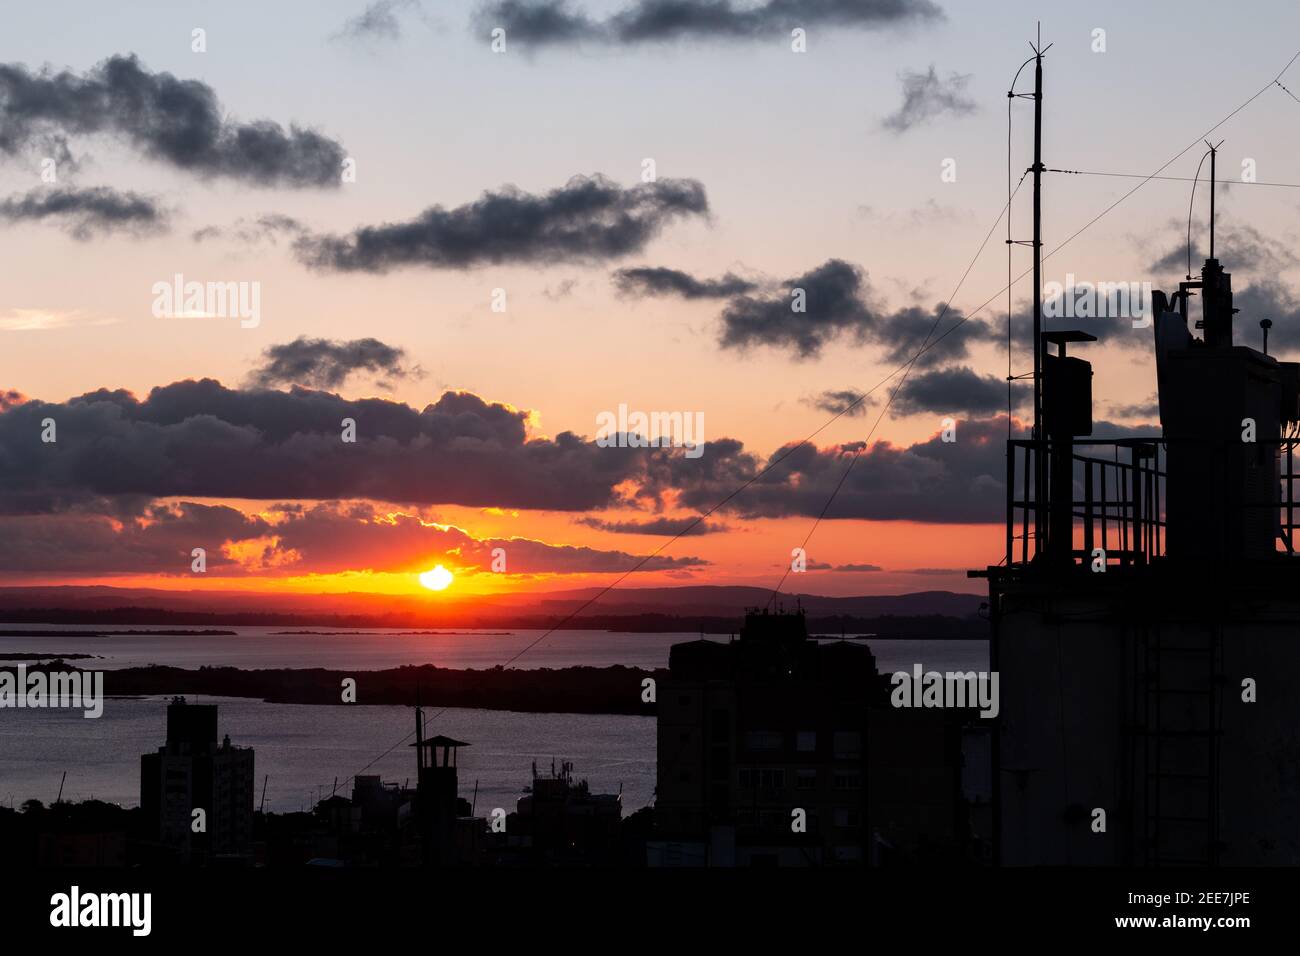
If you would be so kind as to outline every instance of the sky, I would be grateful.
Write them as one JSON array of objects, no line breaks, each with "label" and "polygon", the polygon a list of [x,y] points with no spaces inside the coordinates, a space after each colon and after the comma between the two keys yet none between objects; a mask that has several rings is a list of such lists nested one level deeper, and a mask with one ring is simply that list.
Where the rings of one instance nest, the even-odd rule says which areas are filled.
[{"label": "sky", "polygon": [[[1049,173],[1044,178],[1044,281],[1147,282],[1170,291],[1184,275],[1190,199],[1195,269],[1203,255],[1209,188],[1190,189],[1209,129],[1250,101],[1217,130],[1217,250],[1238,290],[1238,340],[1257,345],[1259,317],[1273,318],[1272,352],[1300,346],[1294,215],[1300,174],[1300,69],[1292,63],[1299,14],[1291,3],[1248,3],[1229,16],[1210,3],[985,3],[918,0],[614,0],[445,4],[408,0],[302,3],[138,3],[106,17],[99,4],[50,2],[11,9],[0,45],[0,443],[0,584],[108,583],[121,586],[424,593],[418,574],[442,564],[455,581],[437,597],[595,585],[752,584],[834,595],[979,588],[964,573],[1001,559],[1006,435],[1024,435],[1021,387],[1007,423],[1007,193],[1031,162],[1032,101],[1013,99],[1008,167],[1008,89],[1041,24],[1045,55],[1044,158],[1048,168],[1145,175],[1162,168],[1169,180]],[[1122,319],[1093,319],[1094,417],[1109,434],[1158,434],[1150,332]],[[703,422],[701,447],[602,447],[601,422],[621,408]],[[250,309],[159,300],[175,282],[236,283]],[[1013,375],[1027,372],[1028,278],[1012,285]],[[1012,239],[1030,238],[1029,183],[1011,201]],[[1030,268],[1029,249],[1012,245],[1012,277]],[[906,368],[932,329],[945,336]],[[806,569],[786,575],[800,546]],[[1015,89],[1032,90],[1032,63]]]}]

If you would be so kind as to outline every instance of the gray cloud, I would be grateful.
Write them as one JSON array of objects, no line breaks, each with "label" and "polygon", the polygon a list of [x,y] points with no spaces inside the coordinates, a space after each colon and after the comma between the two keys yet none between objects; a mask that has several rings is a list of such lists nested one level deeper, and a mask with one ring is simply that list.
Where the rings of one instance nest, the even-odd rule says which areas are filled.
[{"label": "gray cloud", "polygon": [[951,73],[945,79],[939,76],[931,65],[926,73],[906,71],[900,74],[904,100],[897,111],[882,120],[882,126],[896,133],[901,133],[945,115],[962,116],[975,111],[978,105],[963,94],[971,76]]},{"label": "gray cloud", "polygon": [[852,417],[861,417],[877,403],[874,396],[862,394],[853,390],[826,390],[816,396],[805,400],[805,403],[827,413]]},{"label": "gray cloud", "polygon": [[509,574],[564,574],[625,572],[637,567],[642,572],[698,567],[710,563],[692,556],[639,556],[622,551],[560,545],[524,538],[476,538],[461,529],[424,520],[423,516],[380,509],[368,502],[324,502],[310,506],[283,504],[269,507],[264,515],[247,514],[230,506],[186,502],[149,502],[132,514],[80,510],[57,514],[0,516],[0,529],[7,546],[0,550],[0,570],[12,573],[130,573],[191,574],[192,548],[204,547],[208,575],[219,577],[324,574],[352,571],[412,573],[442,562],[457,568],[487,572],[496,548],[505,548]]},{"label": "gray cloud", "polygon": [[[922,368],[967,357],[973,344],[1005,341],[1005,333],[984,320],[963,318],[940,303],[929,309],[913,305],[892,311],[879,307],[863,270],[841,259],[831,259],[808,272],[782,282],[745,280],[729,274],[721,279],[702,280],[679,270],[656,268],[629,269],[614,273],[614,280],[625,294],[656,295],[674,294],[687,299],[726,298],[721,314],[720,344],[725,348],[764,346],[787,349],[800,358],[813,358],[830,342],[845,337],[859,345],[874,344],[886,347],[886,357],[901,364],[914,360]],[[803,312],[795,311],[797,289],[803,292]],[[730,291],[728,285],[744,283],[750,291]]]},{"label": "gray cloud", "polygon": [[[332,393],[296,387],[288,391],[236,390],[206,378],[154,388],[143,402],[127,391],[102,389],[61,402],[27,401],[0,412],[0,511],[44,510],[93,497],[122,496],[322,500],[358,498],[413,504],[453,504],[565,511],[592,511],[626,504],[619,486],[643,473],[648,449],[606,449],[567,431],[549,439],[527,436],[528,412],[462,392],[448,392],[422,410],[383,399],[348,400]],[[42,418],[57,421],[58,445],[40,442]],[[356,443],[341,441],[343,418],[356,422]]]},{"label": "gray cloud", "polygon": [[[960,313],[939,304],[929,309],[916,306],[906,307],[883,316],[875,333],[875,340],[887,348],[886,359],[899,365],[914,361],[915,367],[922,369],[969,356],[971,348],[977,344],[995,342],[1005,343],[1005,329],[999,329],[991,322],[975,318],[963,318]],[[1033,335],[1027,330],[1017,332],[1016,342],[1022,342]]]},{"label": "gray cloud", "polygon": [[518,263],[585,262],[613,258],[639,251],[674,218],[707,215],[708,205],[703,185],[694,180],[666,179],[625,188],[601,176],[576,176],[562,187],[541,195],[529,194],[512,186],[484,194],[479,200],[449,210],[440,206],[429,207],[410,221],[358,228],[346,236],[304,236],[295,243],[299,259],[320,270],[382,272],[405,266],[461,269],[489,263]]},{"label": "gray cloud", "polygon": [[370,40],[395,40],[401,38],[402,26],[398,14],[408,10],[421,8],[418,0],[377,0],[369,4],[361,13],[348,19],[333,39],[361,41]]},{"label": "gray cloud", "polygon": [[642,267],[617,270],[613,277],[618,288],[625,294],[647,296],[675,295],[688,300],[715,298],[726,298],[759,290],[759,284],[729,273],[718,279],[698,279],[683,271],[660,267]]},{"label": "gray cloud", "polygon": [[[1300,265],[1300,260],[1289,246],[1247,224],[1224,223],[1222,216],[1216,224],[1215,255],[1229,272],[1245,274],[1270,274]],[[1185,239],[1148,264],[1148,271],[1160,273],[1174,272],[1179,279],[1186,274],[1188,263],[1187,245]],[[1208,228],[1203,222],[1193,222],[1191,264],[1193,275],[1197,275],[1208,254],[1208,249],[1201,244]]]},{"label": "gray cloud", "polygon": [[729,530],[726,525],[692,517],[675,518],[661,517],[640,521],[634,520],[612,521],[591,517],[578,519],[579,524],[609,532],[673,537],[678,536],[695,536],[716,533]]},{"label": "gray cloud", "polygon": [[1258,324],[1261,319],[1269,319],[1274,323],[1269,332],[1269,352],[1274,355],[1300,349],[1300,298],[1290,286],[1275,278],[1256,280],[1243,289],[1234,290],[1234,306],[1241,311],[1234,321],[1235,341],[1239,344],[1246,344],[1258,349],[1262,342],[1262,331]]},{"label": "gray cloud", "polygon": [[[867,411],[883,402],[896,390],[890,408],[901,415],[928,413],[979,416],[995,414],[1006,409],[1007,387],[1004,378],[994,375],[980,375],[966,365],[918,370],[914,369],[903,379],[894,379],[882,386],[876,394],[867,396],[855,405],[861,393],[851,390],[827,390],[807,402],[822,411],[854,417],[866,416]],[[1023,409],[1028,396],[1027,390],[1017,383],[1012,391],[1013,409]]]},{"label": "gray cloud", "polygon": [[[913,372],[899,385],[893,401],[893,408],[900,414],[914,414],[930,412],[944,414],[981,416],[993,414],[1006,408],[1008,393],[1005,379],[995,375],[980,375],[966,365]],[[1017,385],[1012,392],[1013,408],[1020,408],[1025,404],[1026,390]]]},{"label": "gray cloud", "polygon": [[96,235],[116,231],[124,231],[138,235],[166,231],[168,215],[155,199],[132,192],[121,192],[105,186],[89,188],[62,187],[36,190],[0,200],[0,220],[8,222],[53,221],[65,228],[75,239],[87,240]]},{"label": "gray cloud", "polygon": [[[815,356],[828,341],[842,334],[848,333],[861,342],[877,323],[877,315],[863,298],[865,278],[858,268],[842,260],[832,259],[813,270],[790,280],[782,292],[764,295],[743,295],[732,298],[722,312],[721,344],[725,347],[746,347],[762,344],[790,348],[803,358]],[[804,311],[796,311],[796,293],[802,289]]]},{"label": "gray cloud", "polygon": [[535,47],[590,42],[630,45],[688,40],[745,40],[786,32],[794,28],[831,27],[871,29],[942,19],[942,10],[928,0],[768,0],[756,4],[736,3],[731,0],[637,0],[603,20],[596,20],[564,0],[502,0],[480,7],[475,26],[481,31],[503,26],[509,39],[517,39]]},{"label": "gray cloud", "polygon": [[[956,442],[944,442],[939,434],[904,448],[884,441],[864,447],[860,441],[822,448],[791,443],[773,453],[782,463],[727,502],[724,509],[745,519],[819,516],[835,487],[840,488],[826,519],[904,520],[932,523],[998,523],[1004,519],[1007,418],[999,416],[959,421]],[[661,490],[672,489],[681,506],[703,510],[715,506],[745,481],[753,479],[770,460],[746,451],[739,442],[725,440],[710,442],[710,454],[701,459],[665,458],[652,473]],[[1135,429],[1103,421],[1095,423],[1095,437],[1115,438],[1150,434],[1150,429]],[[860,450],[862,455],[839,487],[850,458]],[[1024,431],[1023,423],[1013,422],[1013,431]]]},{"label": "gray cloud", "polygon": [[1148,399],[1134,403],[1122,403],[1112,402],[1106,404],[1109,414],[1123,418],[1137,418],[1147,420],[1153,420],[1159,415],[1158,394],[1152,393]]},{"label": "gray cloud", "polygon": [[98,134],[117,137],[151,158],[204,177],[223,176],[260,186],[333,187],[339,184],[344,151],[339,143],[314,131],[291,125],[287,132],[278,122],[263,120],[241,123],[228,120],[212,88],[199,80],[181,80],[169,73],[152,73],[134,55],[108,58],[82,75],[69,72],[32,72],[21,64],[0,64],[0,152],[12,155],[57,137]]},{"label": "gray cloud", "polygon": [[253,219],[239,218],[230,227],[208,226],[192,232],[192,239],[196,242],[201,242],[216,238],[227,238],[244,245],[249,245],[267,241],[275,244],[281,235],[301,235],[305,230],[305,226],[294,218],[281,214],[266,214]]},{"label": "gray cloud", "polygon": [[293,341],[268,347],[263,354],[264,361],[250,376],[251,384],[262,387],[296,384],[319,388],[337,388],[356,372],[370,372],[384,379],[403,378],[420,372],[407,366],[405,351],[372,338],[343,341],[299,337]]}]

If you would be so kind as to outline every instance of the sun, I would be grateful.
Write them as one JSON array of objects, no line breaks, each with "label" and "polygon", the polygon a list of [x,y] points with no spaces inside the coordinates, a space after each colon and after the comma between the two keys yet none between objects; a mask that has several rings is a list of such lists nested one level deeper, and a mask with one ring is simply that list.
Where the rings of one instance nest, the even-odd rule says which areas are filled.
[{"label": "sun", "polygon": [[441,565],[437,565],[436,567],[419,575],[419,582],[429,590],[438,591],[445,590],[454,580],[453,574]]}]

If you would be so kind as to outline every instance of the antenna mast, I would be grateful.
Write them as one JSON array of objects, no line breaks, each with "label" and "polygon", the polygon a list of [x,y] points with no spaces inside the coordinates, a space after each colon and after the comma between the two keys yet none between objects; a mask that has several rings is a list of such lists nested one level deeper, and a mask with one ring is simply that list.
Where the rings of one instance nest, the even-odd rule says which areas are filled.
[{"label": "antenna mast", "polygon": [[1222,143],[1222,139],[1219,144],[1211,144],[1207,140],[1205,144],[1209,147],[1211,164],[1210,189],[1211,191],[1210,200],[1209,245],[1209,259],[1215,258],[1215,199],[1216,173],[1215,169],[1217,149]]},{"label": "antenna mast", "polygon": [[1042,159],[1043,56],[1048,48],[1041,45],[1041,23],[1039,23],[1037,43],[1031,45],[1035,55],[1034,128],[1033,190],[1033,296],[1034,414],[1033,437],[1035,441],[1035,488],[1034,503],[1035,547],[1037,553],[1044,540],[1045,497],[1047,488],[1046,455],[1042,417],[1043,408],[1042,389],[1042,359],[1044,344],[1042,340],[1041,217],[1041,174],[1045,169]]}]

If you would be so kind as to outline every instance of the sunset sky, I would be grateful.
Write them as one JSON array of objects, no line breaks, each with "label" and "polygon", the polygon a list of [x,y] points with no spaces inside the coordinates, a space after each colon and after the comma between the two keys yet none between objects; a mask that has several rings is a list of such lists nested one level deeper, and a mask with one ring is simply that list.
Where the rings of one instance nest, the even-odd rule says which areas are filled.
[{"label": "sunset sky", "polygon": [[[1000,222],[937,330],[968,320],[916,363],[880,424],[889,387],[825,427],[843,397],[873,388],[919,349],[1007,199],[1007,89],[1035,34],[1035,5],[918,0],[434,2],[138,3],[105,16],[101,4],[50,2],[7,9],[0,59],[0,583],[422,593],[418,574],[441,564],[456,576],[442,596],[605,584],[653,554],[624,585],[777,584],[861,442],[870,438],[785,588],[832,595],[977,588],[964,573],[1000,559],[1006,396],[1006,225]],[[1261,183],[1300,183],[1300,102],[1272,81],[1296,52],[1300,12],[1287,0],[1231,11],[1211,2],[1123,3],[1100,0],[1046,21],[1045,164],[1090,172],[1150,174],[1261,89],[1257,99],[1216,131],[1220,189],[1217,251],[1238,290],[1238,340],[1258,344],[1258,319],[1272,318],[1275,355],[1300,348],[1296,189],[1239,183],[1247,166]],[[1189,181],[1152,181],[1045,262],[1045,281],[1147,282],[1170,291],[1184,275]],[[1156,432],[1151,334],[1120,320],[1079,320],[1094,334],[1094,418],[1109,428]],[[1140,179],[1047,174],[1043,231],[1048,252],[1139,183]],[[598,446],[599,417],[619,409],[703,414],[703,450]],[[156,284],[189,281],[257,284],[259,316],[158,314]],[[1012,185],[1030,162],[1032,102],[1013,101]],[[1028,183],[1012,204],[1013,239],[1030,238]],[[1208,190],[1195,203],[1193,268],[1200,268]],[[776,453],[816,432],[816,438],[737,495]],[[1163,175],[1192,178],[1205,148],[1190,148]],[[1018,331],[1031,291],[1027,278],[1013,287]],[[670,541],[692,518],[726,500],[695,532]],[[1017,336],[1013,371],[1030,369],[1026,340]],[[1014,246],[1014,276],[1030,267],[1028,249]],[[956,442],[939,440],[944,417],[958,420]],[[793,28],[806,30],[806,52],[791,51]],[[1300,95],[1300,64],[1280,79]],[[192,571],[192,549],[206,550],[206,572]],[[807,312],[791,311],[794,288],[805,290]]]}]

